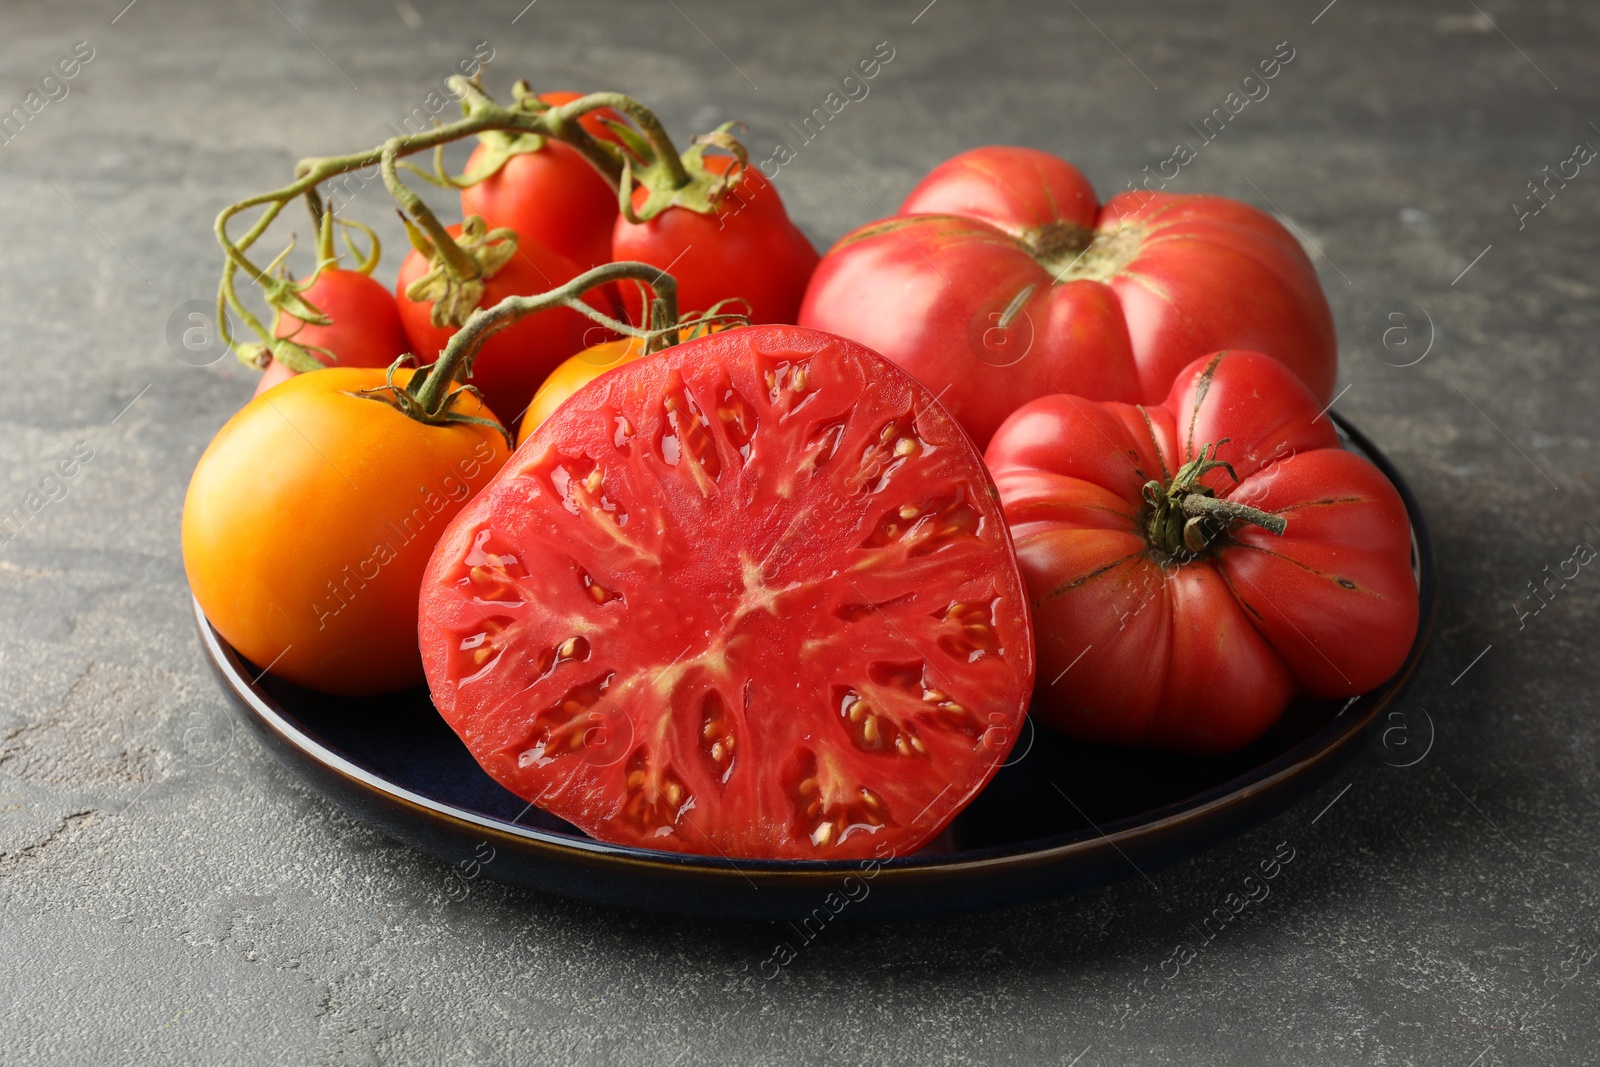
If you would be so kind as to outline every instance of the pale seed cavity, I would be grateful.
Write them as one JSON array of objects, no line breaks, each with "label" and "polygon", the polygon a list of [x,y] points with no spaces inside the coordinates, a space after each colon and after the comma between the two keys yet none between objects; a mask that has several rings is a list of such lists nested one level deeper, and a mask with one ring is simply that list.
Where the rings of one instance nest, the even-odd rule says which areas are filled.
[{"label": "pale seed cavity", "polygon": [[783,415],[789,414],[800,407],[813,393],[810,369],[810,358],[792,361],[781,360],[768,367],[763,374],[771,406]]},{"label": "pale seed cavity", "polygon": [[995,599],[981,603],[969,603],[953,601],[943,609],[932,613],[934,618],[944,625],[937,642],[942,651],[960,661],[973,662],[986,655],[1000,656],[1002,652],[994,622]]},{"label": "pale seed cavity", "polygon": [[460,580],[470,591],[470,598],[477,602],[499,604],[520,604],[522,599],[516,580],[526,577],[527,572],[517,557],[497,544],[492,530],[482,528],[474,537],[473,544],[462,560],[468,570]]},{"label": "pale seed cavity", "polygon": [[887,488],[894,474],[908,461],[931,450],[915,431],[913,414],[908,412],[886,422],[863,449],[858,468],[849,478],[848,484],[851,492],[868,491],[876,494]]},{"label": "pale seed cavity", "polygon": [[[481,629],[461,638],[458,643],[458,652],[464,653],[474,667],[480,667],[503,651],[502,635],[513,625],[513,620],[503,617],[492,617],[482,620]],[[474,675],[462,679],[461,685],[474,680]]]},{"label": "pale seed cavity", "polygon": [[699,736],[702,750],[714,767],[714,774],[719,782],[725,784],[730,777],[733,767],[737,739],[733,727],[733,716],[720,693],[711,690],[703,699],[701,709],[702,725]]},{"label": "pale seed cavity", "polygon": [[630,757],[625,769],[625,783],[627,794],[619,817],[647,836],[663,836],[671,833],[680,816],[692,801],[692,797],[680,776],[669,766],[658,770],[653,763],[645,746],[639,746]]},{"label": "pale seed cavity", "polygon": [[598,582],[585,570],[580,567],[578,573],[581,580],[590,599],[598,606],[619,600],[624,600],[622,594]]},{"label": "pale seed cavity", "polygon": [[928,749],[913,725],[897,721],[871,700],[854,688],[842,688],[836,690],[841,720],[853,744],[860,750],[873,753],[890,752],[903,756],[925,756]]},{"label": "pale seed cavity", "polygon": [[958,542],[975,539],[981,531],[983,520],[981,512],[967,500],[965,487],[957,486],[951,494],[921,502],[903,504],[887,513],[863,542],[862,548],[877,549],[892,545],[902,547],[907,558],[917,558],[931,554]]},{"label": "pale seed cavity", "polygon": [[[535,714],[529,735],[512,747],[517,753],[518,767],[524,769],[532,766],[543,767],[558,757],[576,752],[585,746],[587,736],[594,723],[588,713],[603,697],[615,678],[614,671],[570,688],[564,696]],[[561,650],[571,646],[573,660],[586,659],[589,651],[587,642],[579,637],[563,643]],[[548,652],[552,662],[559,662],[559,648]]]},{"label": "pale seed cavity", "polygon": [[554,493],[568,512],[574,515],[596,518],[604,517],[617,527],[625,527],[628,523],[628,513],[604,492],[605,468],[595,460],[587,456],[560,458],[552,463],[545,472]]},{"label": "pale seed cavity", "polygon": [[799,760],[789,776],[791,800],[795,811],[795,829],[806,836],[817,848],[824,849],[842,842],[854,833],[863,830],[870,832],[893,821],[887,804],[879,794],[864,786],[831,784],[825,781],[814,753],[803,749]]},{"label": "pale seed cavity", "polygon": [[753,406],[724,379],[718,391],[717,415],[725,436],[742,461],[749,460],[759,421],[757,413]]},{"label": "pale seed cavity", "polygon": [[836,455],[847,427],[846,420],[841,419],[813,426],[799,467],[813,475],[821,471]]},{"label": "pale seed cavity", "polygon": [[695,477],[706,492],[721,473],[721,459],[715,441],[711,435],[709,422],[675,371],[662,399],[664,427],[659,447],[663,460],[672,465],[678,465],[686,454],[696,465]]}]

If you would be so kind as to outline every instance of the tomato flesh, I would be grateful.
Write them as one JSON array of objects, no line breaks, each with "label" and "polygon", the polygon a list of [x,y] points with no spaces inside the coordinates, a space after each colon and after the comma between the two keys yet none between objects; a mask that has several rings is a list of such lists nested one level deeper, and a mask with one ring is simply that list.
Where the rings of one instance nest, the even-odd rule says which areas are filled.
[{"label": "tomato flesh", "polygon": [[424,581],[419,638],[435,704],[487,772],[506,787],[602,840],[681,852],[762,858],[842,858],[914,851],[936,835],[996,771],[1020,729],[1033,679],[1033,649],[1023,587],[993,486],[972,443],[927,390],[863,346],[814,331],[772,325],[715,334],[624,365],[593,381],[546,420],[441,538]]}]

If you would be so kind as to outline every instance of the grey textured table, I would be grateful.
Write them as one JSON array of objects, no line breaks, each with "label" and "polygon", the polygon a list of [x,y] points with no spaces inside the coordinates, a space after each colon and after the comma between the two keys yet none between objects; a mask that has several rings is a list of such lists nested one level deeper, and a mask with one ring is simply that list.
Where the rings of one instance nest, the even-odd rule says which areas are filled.
[{"label": "grey textured table", "polygon": [[[1590,164],[1536,201],[1526,185],[1600,139],[1600,10],[1574,2],[1305,0],[1269,5],[982,4],[969,0],[719,7],[706,0],[620,4],[511,0],[453,8],[407,3],[101,1],[8,3],[0,17],[0,114],[82,40],[94,55],[0,150],[0,511],[28,510],[0,551],[0,1058],[9,1063],[782,1063],[1588,1063],[1600,1056],[1600,876],[1594,683],[1600,578],[1585,568],[1535,617],[1529,587],[1596,533],[1596,229],[1600,176]],[[736,116],[762,155],[884,40],[895,58],[778,178],[792,213],[820,245],[889,208],[938,160],[981,142],[1031,144],[1070,156],[1108,193],[1164,160],[1283,41],[1295,57],[1173,181],[1173,189],[1235,195],[1289,219],[1314,256],[1341,330],[1340,408],[1383,445],[1417,488],[1438,539],[1442,604],[1434,647],[1393,731],[1308,801],[1202,857],[1069,900],[960,920],[827,930],[773,981],[760,972],[782,930],[604,911],[478,879],[459,902],[441,896],[448,866],[396,845],[306,792],[232,721],[197,652],[176,536],[184,488],[199,450],[252,386],[232,360],[194,368],[173,357],[166,332],[175,308],[210,294],[219,262],[210,221],[223,203],[279,183],[300,156],[376,143],[482,41],[496,51],[488,85],[624,89],[656,105],[680,138]],[[1280,842],[1294,853],[1269,895],[1207,939],[1199,925]],[[374,187],[353,210],[398,239],[384,195]],[[72,478],[46,477],[77,449]]]}]

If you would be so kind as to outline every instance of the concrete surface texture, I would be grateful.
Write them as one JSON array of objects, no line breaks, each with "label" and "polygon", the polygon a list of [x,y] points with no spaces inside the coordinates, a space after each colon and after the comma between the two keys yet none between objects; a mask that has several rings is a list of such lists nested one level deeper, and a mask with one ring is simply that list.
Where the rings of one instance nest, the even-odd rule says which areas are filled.
[{"label": "concrete surface texture", "polygon": [[[22,103],[77,46],[78,65],[0,145],[0,512],[43,499],[0,548],[0,1052],[5,1063],[1055,1063],[1578,1064],[1600,1057],[1600,882],[1594,682],[1600,579],[1586,570],[1538,602],[1530,587],[1600,533],[1595,476],[1599,174],[1574,147],[1600,144],[1600,9],[1573,2],[1036,3],[644,3],[244,0],[39,0],[0,11],[0,112]],[[1293,60],[1171,179],[1172,189],[1229,194],[1278,214],[1311,250],[1341,334],[1340,410],[1381,443],[1417,489],[1438,540],[1442,613],[1434,646],[1395,728],[1324,789],[1257,830],[1194,859],[1094,893],[1019,910],[935,922],[827,930],[774,980],[761,976],[777,930],[611,912],[478,879],[464,900],[441,897],[449,866],[394,844],[302,788],[233,722],[198,655],[176,535],[185,484],[202,447],[253,386],[238,364],[176,359],[168,332],[189,301],[209,301],[220,262],[210,222],[223,204],[285,181],[296,158],[377,143],[484,41],[495,50],[488,85],[625,90],[656,106],[678,138],[741,118],[759,160],[781,139],[795,150],[777,181],[790,211],[820,246],[888,210],[940,159],[983,142],[1033,145],[1069,156],[1108,194],[1160,165],[1284,41]],[[1197,925],[1285,841],[1295,857],[1264,900],[1208,940]],[[881,41],[894,53],[870,87],[806,143],[796,128]],[[351,208],[402,248],[388,198],[374,185]]]}]

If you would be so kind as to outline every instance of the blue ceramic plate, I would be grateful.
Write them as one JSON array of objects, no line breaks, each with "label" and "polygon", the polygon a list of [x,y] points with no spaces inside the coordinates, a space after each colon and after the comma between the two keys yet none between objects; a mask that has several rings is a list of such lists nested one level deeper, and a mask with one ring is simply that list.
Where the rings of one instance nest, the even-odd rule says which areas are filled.
[{"label": "blue ceramic plate", "polygon": [[1259,823],[1319,784],[1356,748],[1372,721],[1398,699],[1424,654],[1435,615],[1435,571],[1430,539],[1414,496],[1392,466],[1359,432],[1335,417],[1349,448],[1372,459],[1398,487],[1411,517],[1415,568],[1421,593],[1421,624],[1411,652],[1397,675],[1380,688],[1342,704],[1299,700],[1255,745],[1227,756],[1203,758],[1085,745],[1026,727],[1006,765],[931,849],[881,863],[735,860],[681,855],[601,843],[522,801],[489,778],[436,713],[425,690],[360,700],[323,696],[264,675],[227,645],[195,607],[203,648],[238,711],[279,758],[330,800],[400,840],[446,860],[444,892],[481,875],[604,904],[721,918],[878,920],[997,908],[1061,895],[1131,877],[1186,856]]}]

